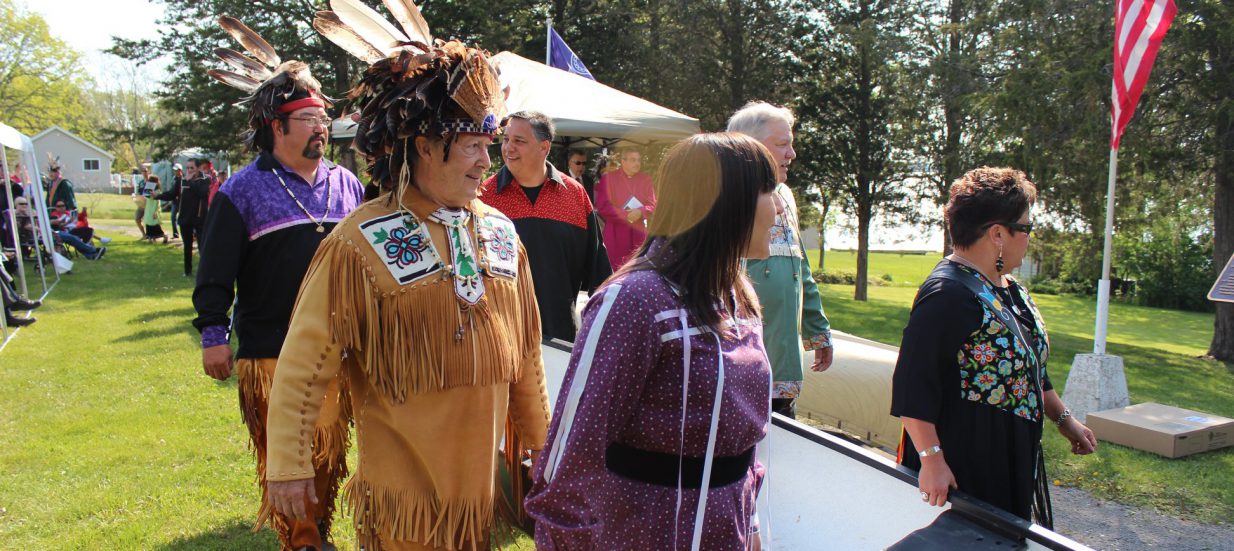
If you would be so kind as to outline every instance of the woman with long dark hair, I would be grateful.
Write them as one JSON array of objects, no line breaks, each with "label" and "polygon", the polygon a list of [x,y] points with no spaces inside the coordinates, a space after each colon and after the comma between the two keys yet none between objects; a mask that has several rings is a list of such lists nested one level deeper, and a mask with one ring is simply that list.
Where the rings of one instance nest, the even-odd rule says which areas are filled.
[{"label": "woman with long dark hair", "polygon": [[548,441],[536,464],[526,510],[537,522],[535,537],[539,549],[747,549],[752,541],[754,501],[764,471],[754,458],[754,445],[764,437],[769,418],[770,371],[762,343],[758,301],[743,272],[743,259],[767,257],[770,227],[780,206],[775,196],[776,174],[771,155],[759,142],[740,134],[703,134],[688,139],[669,150],[656,180],[659,203],[649,225],[649,237],[630,262],[616,273],[590,299],[556,406]]}]

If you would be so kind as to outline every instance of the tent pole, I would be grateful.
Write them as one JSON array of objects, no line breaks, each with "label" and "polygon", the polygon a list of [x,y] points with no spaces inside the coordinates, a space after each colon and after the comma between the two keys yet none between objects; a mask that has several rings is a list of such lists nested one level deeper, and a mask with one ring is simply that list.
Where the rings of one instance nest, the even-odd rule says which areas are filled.
[{"label": "tent pole", "polygon": [[552,33],[552,21],[551,16],[546,16],[546,45],[545,66],[551,66]]}]

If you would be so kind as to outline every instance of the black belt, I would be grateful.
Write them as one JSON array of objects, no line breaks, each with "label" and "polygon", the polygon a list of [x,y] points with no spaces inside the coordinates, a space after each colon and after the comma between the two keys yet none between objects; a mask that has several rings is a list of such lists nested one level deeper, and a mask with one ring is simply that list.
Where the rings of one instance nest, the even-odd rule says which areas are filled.
[{"label": "black belt", "polygon": [[[605,466],[611,472],[623,477],[651,484],[675,488],[678,484],[679,463],[680,463],[681,485],[685,488],[701,488],[704,457],[681,457],[677,455],[643,450],[619,443],[613,443],[608,446],[605,453]],[[743,479],[753,463],[755,447],[751,447],[745,451],[733,456],[714,456],[709,486],[713,488],[729,485]]]}]

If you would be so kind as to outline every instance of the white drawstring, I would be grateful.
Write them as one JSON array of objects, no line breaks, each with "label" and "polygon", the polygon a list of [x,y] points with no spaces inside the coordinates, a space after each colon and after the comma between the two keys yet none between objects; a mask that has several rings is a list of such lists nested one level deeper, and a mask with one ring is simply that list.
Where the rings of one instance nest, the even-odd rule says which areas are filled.
[{"label": "white drawstring", "polygon": [[674,526],[674,550],[678,549],[678,537],[680,522],[680,514],[682,505],[683,493],[682,468],[683,470],[685,431],[686,427],[691,355],[690,334],[687,330],[688,326],[687,312],[684,308],[677,311],[682,330],[683,358],[682,406],[681,429],[679,443],[679,456],[677,487],[677,495]]},{"label": "white drawstring", "polygon": [[717,346],[718,368],[716,390],[713,406],[711,421],[699,495],[699,501],[696,514],[692,546],[692,551],[699,551],[704,525],[705,514],[710,482],[710,475],[713,467],[714,457],[725,377],[725,368],[722,344],[720,334],[713,332]]},{"label": "white drawstring", "polygon": [[572,383],[566,396],[566,403],[556,435],[546,454],[547,460],[543,474],[545,481],[551,481],[562,458],[574,420],[577,408],[587,382],[597,347],[609,313],[622,288],[622,284],[614,283],[605,290],[600,308],[588,331],[588,336],[579,357]]}]

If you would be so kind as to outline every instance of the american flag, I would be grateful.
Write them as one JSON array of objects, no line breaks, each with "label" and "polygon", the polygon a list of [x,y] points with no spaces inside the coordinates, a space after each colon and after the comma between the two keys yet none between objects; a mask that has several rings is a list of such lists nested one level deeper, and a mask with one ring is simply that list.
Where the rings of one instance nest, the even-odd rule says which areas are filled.
[{"label": "american flag", "polygon": [[1115,30],[1112,117],[1112,130],[1111,149],[1117,149],[1125,128],[1132,117],[1153,65],[1159,46],[1177,11],[1173,0],[1117,0]]}]

